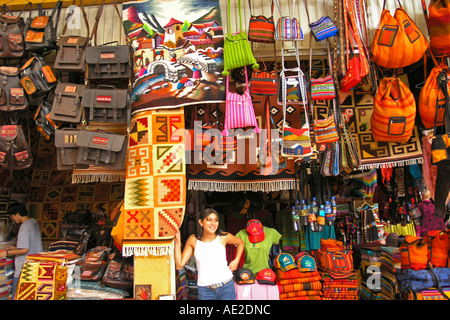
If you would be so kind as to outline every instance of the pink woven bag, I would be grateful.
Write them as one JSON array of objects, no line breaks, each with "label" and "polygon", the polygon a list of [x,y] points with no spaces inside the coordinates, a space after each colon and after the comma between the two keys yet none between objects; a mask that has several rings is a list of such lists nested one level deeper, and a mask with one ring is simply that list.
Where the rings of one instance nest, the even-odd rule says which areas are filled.
[{"label": "pink woven bag", "polygon": [[225,114],[224,129],[221,133],[225,136],[229,135],[228,129],[243,128],[254,127],[255,132],[259,133],[260,129],[257,122],[255,114],[251,96],[248,81],[247,70],[244,66],[245,74],[246,90],[242,95],[238,93],[232,92],[229,91],[229,75],[227,76],[226,89],[226,105]]}]

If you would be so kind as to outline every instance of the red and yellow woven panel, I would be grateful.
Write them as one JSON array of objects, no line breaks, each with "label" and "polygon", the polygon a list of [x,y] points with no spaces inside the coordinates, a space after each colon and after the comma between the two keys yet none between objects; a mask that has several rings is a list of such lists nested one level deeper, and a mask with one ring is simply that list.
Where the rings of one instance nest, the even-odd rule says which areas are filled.
[{"label": "red and yellow woven panel", "polygon": [[16,291],[16,300],[66,300],[67,286],[67,268],[60,265],[60,264],[53,262],[26,261],[23,267]]},{"label": "red and yellow woven panel", "polygon": [[152,110],[136,114],[131,120],[130,129],[130,136],[127,157],[125,190],[123,218],[123,237],[124,245],[140,243],[150,240],[171,240],[183,222],[185,204],[186,188],[184,131],[184,111],[182,107],[172,109],[164,109]]}]

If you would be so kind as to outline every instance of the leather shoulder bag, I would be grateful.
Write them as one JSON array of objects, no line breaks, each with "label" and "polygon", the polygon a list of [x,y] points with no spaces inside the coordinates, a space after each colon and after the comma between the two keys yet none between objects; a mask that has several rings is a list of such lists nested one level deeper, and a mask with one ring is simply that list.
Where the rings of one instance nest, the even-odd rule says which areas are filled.
[{"label": "leather shoulder bag", "polygon": [[81,104],[81,100],[83,93],[85,89],[84,85],[77,84],[71,83],[59,83],[56,88],[54,92],[55,96],[53,101],[53,105],[50,117],[54,121],[70,123],[79,123],[81,120],[83,110]]},{"label": "leather shoulder bag", "polygon": [[53,67],[56,71],[65,72],[85,72],[86,54],[86,50],[89,43],[89,25],[84,7],[82,1],[80,0],[80,5],[86,27],[87,36],[73,35],[65,35],[67,28],[67,19],[62,32],[62,35],[58,39],[57,44],[57,51]]},{"label": "leather shoulder bag", "polygon": [[0,69],[0,111],[15,111],[24,110],[28,108],[29,104],[28,100],[20,83],[19,78],[19,69],[15,67],[10,67],[2,66]]},{"label": "leather shoulder bag", "polygon": [[18,15],[14,15],[4,3],[2,13],[0,16],[0,58],[20,58],[24,56],[25,48],[23,36],[25,25],[24,19],[20,16],[23,12],[31,3],[29,2]]},{"label": "leather shoulder bag", "polygon": [[25,48],[27,51],[38,52],[50,51],[56,49],[57,31],[62,5],[62,1],[58,1],[49,16],[45,15],[39,2],[38,7],[38,16],[32,18],[31,13],[32,11],[30,6],[30,13],[26,23],[24,32],[25,40]]}]

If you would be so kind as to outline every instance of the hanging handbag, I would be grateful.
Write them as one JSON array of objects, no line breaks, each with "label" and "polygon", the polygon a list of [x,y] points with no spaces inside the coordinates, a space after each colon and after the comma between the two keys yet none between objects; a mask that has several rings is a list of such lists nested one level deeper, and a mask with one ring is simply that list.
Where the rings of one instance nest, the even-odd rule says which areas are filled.
[{"label": "hanging handbag", "polygon": [[111,85],[98,85],[97,88],[85,88],[82,94],[81,105],[85,108],[86,114],[86,120],[91,122],[118,123],[128,123],[130,118],[130,97],[127,89],[118,89]]},{"label": "hanging handbag", "polygon": [[424,0],[422,0],[422,5],[430,38],[430,47],[433,54],[437,57],[450,56],[450,21],[448,17],[450,16],[450,0],[430,0],[428,9],[428,11]]},{"label": "hanging handbag", "polygon": [[396,10],[394,16],[390,14],[389,10],[385,9],[386,0],[384,0],[379,26],[376,30],[371,45],[372,61],[380,66],[388,68],[399,68],[411,65],[419,60],[424,56],[425,52],[429,45],[427,40],[414,22],[408,15],[403,8],[399,0],[398,1],[399,6]]},{"label": "hanging handbag", "polygon": [[90,166],[86,164],[81,164],[77,162],[79,148],[77,144],[78,137],[80,130],[76,129],[68,128],[64,128],[60,129],[55,129],[55,141],[57,164],[57,169],[60,170],[86,169]]},{"label": "hanging handbag", "polygon": [[[131,62],[131,49],[129,45],[111,45],[119,41],[114,41],[102,44],[103,45],[97,45],[97,33],[98,23],[103,12],[104,0],[102,0],[97,12],[95,25],[94,26],[90,38],[94,40],[94,46],[88,46],[86,50],[86,61],[87,69],[86,73],[88,81],[94,82],[109,81],[113,80],[130,82],[129,81],[132,75]],[[115,1],[114,2],[114,8],[120,19],[122,22],[122,17]]]},{"label": "hanging handbag", "polygon": [[[56,44],[57,46],[57,50],[55,59],[53,69],[60,72],[85,72],[86,54],[86,50],[89,43],[89,26],[86,13],[82,1],[80,0],[80,5],[86,27],[87,36],[71,35],[69,36],[65,34],[67,30],[67,22],[70,16],[70,15],[67,16],[65,24]],[[71,14],[75,14],[73,10]],[[73,5],[75,4],[75,0],[74,0]]]},{"label": "hanging handbag", "polygon": [[19,69],[15,67],[10,67],[2,66],[0,69],[0,111],[15,111],[24,110],[28,108],[29,104],[28,100],[20,83],[19,76]]},{"label": "hanging handbag", "polygon": [[76,124],[81,122],[82,115],[83,109],[81,105],[81,100],[85,86],[80,84],[68,83],[59,83],[54,91],[54,98],[53,103],[52,110],[50,114],[50,119],[57,122],[72,123]]},{"label": "hanging handbag", "polygon": [[[437,123],[435,122],[433,133],[433,136],[431,144],[431,164],[435,165],[446,164],[446,165],[450,164],[450,95],[448,91],[448,80],[446,72],[441,72],[437,79],[440,90],[443,94],[445,103],[444,106],[444,110],[445,124],[442,128],[446,131],[438,135],[437,128]],[[437,118],[438,105],[436,105],[436,116]]]},{"label": "hanging handbag", "polygon": [[[24,56],[25,51],[25,47],[24,43],[23,34],[25,26],[24,19],[20,16],[28,6],[28,5],[32,6],[30,1],[22,10],[18,15],[14,15],[4,3],[2,13],[0,16],[0,58],[20,58]],[[7,9],[9,11],[8,15]]]},{"label": "hanging handbag", "polygon": [[381,80],[376,94],[374,98],[373,107],[373,112],[370,121],[372,134],[375,141],[391,142],[407,142],[410,138],[414,129],[416,112],[416,106],[415,99],[408,86],[404,84],[401,80],[395,77],[386,77]]},{"label": "hanging handbag", "polygon": [[334,80],[331,73],[332,69],[331,64],[331,55],[328,42],[327,41],[328,59],[329,70],[330,74],[322,78],[312,78],[312,70],[313,66],[312,61],[312,47],[311,43],[313,38],[310,35],[310,61],[309,59],[310,65],[309,71],[310,85],[310,96],[312,100],[330,100],[336,98],[336,91],[335,87]]},{"label": "hanging handbag", "polygon": [[[418,103],[418,109],[422,123],[426,129],[430,129],[434,127],[435,123],[439,126],[444,123],[445,97],[438,84],[438,77],[445,76],[450,77],[450,71],[448,67],[439,65],[431,53],[434,62],[434,66],[427,78],[424,85],[420,91]],[[450,95],[450,87],[447,88]]]},{"label": "hanging handbag", "polygon": [[250,17],[248,33],[248,40],[252,42],[271,43],[275,43],[274,33],[275,35],[275,27],[273,15],[273,9],[274,5],[272,0],[271,5],[271,16],[267,17],[260,15],[256,16],[251,14],[252,10],[251,5],[251,0],[248,1],[249,5]]},{"label": "hanging handbag", "polygon": [[249,87],[247,71],[247,68],[244,68],[245,72],[245,79],[246,89],[242,95],[238,93],[234,92],[230,92],[229,85],[229,76],[227,76],[226,89],[225,119],[224,123],[224,127],[222,134],[225,136],[229,135],[228,129],[246,128],[253,127],[256,133],[259,133],[260,130],[256,118]]},{"label": "hanging handbag", "polygon": [[[337,27],[331,18],[327,15],[322,17],[316,21],[311,23],[310,20],[308,8],[306,0],[304,0],[304,3],[308,20],[308,24],[311,30],[311,34],[317,42],[319,42],[331,37],[338,35],[338,31]],[[329,6],[325,6],[326,9]]]},{"label": "hanging handbag", "polygon": [[269,71],[267,66],[263,60],[262,61],[264,66],[264,70],[253,70],[251,79],[250,80],[250,90],[251,94],[260,95],[264,95],[268,96],[273,95],[277,95],[278,89],[277,79],[278,77],[275,70]]},{"label": "hanging handbag", "polygon": [[25,41],[25,48],[27,51],[38,52],[50,51],[56,49],[57,33],[57,29],[59,22],[60,14],[63,2],[58,0],[57,2],[50,15],[51,16],[46,16],[42,9],[41,3],[37,4],[38,12],[38,16],[33,18],[31,16],[32,11],[30,6],[29,16],[25,25],[24,33]]},{"label": "hanging handbag", "polygon": [[281,41],[296,41],[303,40],[304,36],[298,20],[294,16],[294,11],[296,2],[297,1],[293,0],[292,10],[290,16],[283,16],[279,2],[279,0],[275,0],[279,13],[280,17],[277,22],[276,26],[275,35],[275,39]]},{"label": "hanging handbag", "polygon": [[348,129],[343,114],[338,110],[341,119],[342,135],[341,134],[343,141],[342,145],[346,145],[342,149],[342,154],[344,157],[344,149],[345,147],[345,157],[348,170],[345,171],[351,172],[353,169],[357,169],[360,167],[361,161],[359,153],[355,142],[352,133]]},{"label": "hanging handbag", "polygon": [[[286,69],[284,69],[279,73],[278,86],[278,104],[283,105],[284,98],[287,104],[299,104],[304,105],[307,100],[303,98],[302,93],[303,87],[302,89],[301,85],[306,83],[305,77],[303,72],[300,68],[300,63],[298,51],[298,44],[294,41],[295,53],[298,67]],[[281,46],[282,60],[283,69],[286,64],[285,63],[283,42]]]},{"label": "hanging handbag", "polygon": [[[356,36],[351,24],[349,27],[349,31],[346,32],[347,40],[347,47],[351,53],[346,54],[347,63],[347,67],[345,76],[341,79],[340,84],[340,92],[347,92],[356,87],[361,81],[363,77],[361,73],[361,61],[359,56],[354,56],[353,43],[350,37],[351,35],[354,40]],[[351,57],[349,60],[349,55]]]},{"label": "hanging handbag", "polygon": [[115,134],[97,130],[98,131],[81,130],[78,135],[76,143],[78,147],[77,163],[105,167],[114,170],[121,170],[124,168],[126,151],[127,151],[127,136],[123,135]]},{"label": "hanging handbag", "polygon": [[20,83],[25,90],[28,95],[34,98],[40,97],[46,94],[54,89],[57,85],[57,80],[55,75],[53,71],[49,65],[45,62],[43,56],[36,55],[31,58],[21,67],[19,75],[20,79]]},{"label": "hanging handbag", "polygon": [[249,43],[246,33],[242,30],[241,5],[240,0],[238,0],[239,19],[240,27],[239,32],[235,33],[230,32],[231,19],[230,12],[230,0],[228,0],[228,28],[229,32],[225,35],[224,40],[224,48],[223,52],[224,64],[224,70],[222,73],[223,76],[229,76],[231,70],[246,66],[251,64],[253,69],[258,69],[259,66],[254,56]]},{"label": "hanging handbag", "polygon": [[315,140],[316,144],[323,144],[338,141],[339,139],[338,128],[337,128],[334,115],[331,115],[324,119],[315,119],[313,123],[314,133]]},{"label": "hanging handbag", "polygon": [[33,157],[29,142],[26,138],[21,125],[12,124],[14,125],[6,125],[0,126],[0,166],[7,169],[17,170],[29,168],[32,165]]}]

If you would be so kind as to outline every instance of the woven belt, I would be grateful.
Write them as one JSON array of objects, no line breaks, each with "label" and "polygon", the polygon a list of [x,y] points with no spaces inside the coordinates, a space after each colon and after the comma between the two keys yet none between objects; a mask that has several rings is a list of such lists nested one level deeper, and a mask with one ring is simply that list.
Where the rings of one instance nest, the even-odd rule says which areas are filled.
[{"label": "woven belt", "polygon": [[229,280],[222,282],[218,283],[208,286],[206,286],[210,289],[216,289],[223,286],[232,280],[234,278],[230,278]]}]

